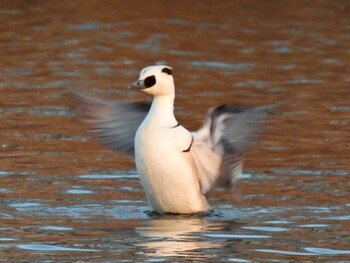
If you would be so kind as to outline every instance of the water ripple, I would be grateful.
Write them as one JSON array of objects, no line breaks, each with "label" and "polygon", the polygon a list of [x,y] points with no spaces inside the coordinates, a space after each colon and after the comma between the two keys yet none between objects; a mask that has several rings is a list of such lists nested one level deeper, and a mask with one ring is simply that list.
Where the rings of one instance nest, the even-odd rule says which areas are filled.
[{"label": "water ripple", "polygon": [[203,234],[203,236],[213,238],[218,238],[235,239],[262,239],[271,238],[271,236],[266,235],[262,235],[244,234],[237,234],[219,233],[215,233],[211,234]]},{"label": "water ripple", "polygon": [[321,255],[339,255],[350,254],[350,250],[342,250],[334,249],[320,248],[312,247],[308,247],[304,249],[307,251]]},{"label": "water ripple", "polygon": [[18,248],[23,250],[42,251],[47,251],[45,252],[54,251],[78,251],[76,252],[82,251],[89,252],[87,251],[96,252],[101,250],[90,249],[86,249],[76,248],[66,247],[55,245],[50,245],[33,243],[31,244],[22,244],[15,246],[18,247]]},{"label": "water ripple", "polygon": [[198,67],[205,67],[216,68],[227,69],[237,71],[244,72],[252,70],[255,66],[255,64],[251,63],[231,63],[216,61],[192,61],[191,60],[190,65]]},{"label": "water ripple", "polygon": [[313,253],[302,252],[292,251],[280,250],[272,249],[257,249],[254,251],[268,253],[279,254],[288,255],[305,256],[313,256],[317,254]]},{"label": "water ripple", "polygon": [[242,227],[243,229],[254,230],[260,231],[273,232],[281,232],[289,230],[288,228],[274,227],[268,227],[248,226],[246,227]]}]

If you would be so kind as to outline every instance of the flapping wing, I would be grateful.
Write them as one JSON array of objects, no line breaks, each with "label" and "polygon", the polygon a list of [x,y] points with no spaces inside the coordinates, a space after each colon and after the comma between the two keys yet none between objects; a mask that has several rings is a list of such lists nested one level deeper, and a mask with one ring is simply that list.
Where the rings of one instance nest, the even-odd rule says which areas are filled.
[{"label": "flapping wing", "polygon": [[254,144],[258,130],[271,108],[272,107],[258,107],[254,108],[242,107],[238,107],[223,105],[209,110],[206,120],[201,128],[196,132],[194,132],[194,142],[191,151],[198,173],[200,183],[202,192],[205,193],[211,189],[215,185],[230,187],[234,185],[242,171],[243,160],[242,155],[245,149],[250,145]]},{"label": "flapping wing", "polygon": [[94,94],[89,94],[78,91],[70,91],[77,102],[77,108],[81,119],[88,127],[88,131],[100,142],[115,150],[130,154],[134,154],[134,139],[137,129],[147,114],[150,107],[150,103],[113,101],[103,98]]}]

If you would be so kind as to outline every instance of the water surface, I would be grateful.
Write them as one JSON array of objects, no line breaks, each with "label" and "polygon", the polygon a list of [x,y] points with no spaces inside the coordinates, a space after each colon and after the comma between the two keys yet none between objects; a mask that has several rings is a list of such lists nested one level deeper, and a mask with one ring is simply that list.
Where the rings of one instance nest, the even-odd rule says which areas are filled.
[{"label": "water surface", "polygon": [[[2,2],[0,10],[0,186],[0,262],[187,262],[191,261],[222,262],[350,262],[349,238],[350,220],[349,182],[350,82],[350,6],[348,2],[268,1],[199,1],[189,5],[181,1],[155,1],[149,2],[139,1],[66,1],[48,2],[36,1]],[[160,216],[150,213],[131,158],[111,151],[97,144],[84,133],[84,128],[77,120],[65,89],[78,88],[109,93],[113,98],[131,101],[147,98],[144,94],[126,90],[127,85],[136,79],[141,68],[153,63],[164,63],[173,67],[177,90],[176,111],[179,121],[188,129],[197,129],[208,107],[224,103],[252,106],[282,103],[276,114],[267,124],[267,132],[262,137],[261,144],[253,147],[246,157],[245,170],[241,183],[233,194],[223,191],[210,194],[213,212],[206,215],[180,216]]]}]

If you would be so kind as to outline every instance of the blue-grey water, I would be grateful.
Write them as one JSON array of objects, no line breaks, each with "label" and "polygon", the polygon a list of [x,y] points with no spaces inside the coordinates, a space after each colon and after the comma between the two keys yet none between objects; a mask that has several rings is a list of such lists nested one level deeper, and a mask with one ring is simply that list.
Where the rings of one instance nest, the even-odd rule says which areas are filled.
[{"label": "blue-grey water", "polygon": [[[350,262],[350,3],[345,1],[160,1],[0,1],[0,262],[313,262]],[[173,67],[177,90],[176,113],[182,125],[192,130],[199,127],[208,107],[224,103],[251,106],[281,104],[274,116],[269,120],[260,144],[252,147],[246,156],[244,171],[241,182],[234,192],[220,191],[209,195],[213,211],[206,215],[180,216],[172,215],[160,216],[150,213],[132,159],[99,145],[87,136],[73,109],[74,104],[65,90],[72,88],[103,92],[114,98],[130,101],[146,99],[144,94],[127,90],[128,84],[135,80],[143,67],[155,63],[163,63]]]}]

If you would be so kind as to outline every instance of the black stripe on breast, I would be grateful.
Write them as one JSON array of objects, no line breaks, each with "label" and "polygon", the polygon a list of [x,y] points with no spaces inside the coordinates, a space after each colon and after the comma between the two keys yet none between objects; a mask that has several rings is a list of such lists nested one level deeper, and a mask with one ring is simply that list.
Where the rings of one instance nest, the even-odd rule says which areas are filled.
[{"label": "black stripe on breast", "polygon": [[192,146],[194,139],[193,135],[192,134],[192,139],[190,144],[188,148],[188,149],[181,151],[184,152],[189,152]]},{"label": "black stripe on breast", "polygon": [[180,126],[180,124],[178,122],[175,126],[169,127],[171,128],[175,128]]}]

